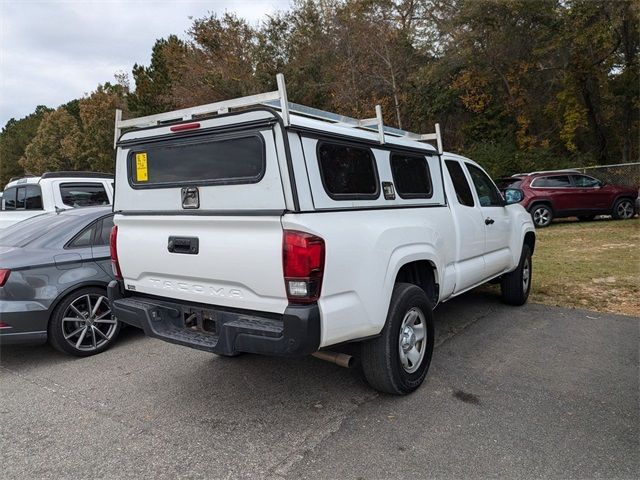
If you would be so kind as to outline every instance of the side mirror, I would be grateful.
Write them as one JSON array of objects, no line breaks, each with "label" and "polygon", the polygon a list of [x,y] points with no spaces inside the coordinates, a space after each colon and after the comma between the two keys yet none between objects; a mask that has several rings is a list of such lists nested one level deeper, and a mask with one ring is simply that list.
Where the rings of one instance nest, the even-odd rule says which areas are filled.
[{"label": "side mirror", "polygon": [[519,189],[509,188],[502,191],[505,199],[505,205],[509,205],[521,202],[524,198],[524,193]]}]

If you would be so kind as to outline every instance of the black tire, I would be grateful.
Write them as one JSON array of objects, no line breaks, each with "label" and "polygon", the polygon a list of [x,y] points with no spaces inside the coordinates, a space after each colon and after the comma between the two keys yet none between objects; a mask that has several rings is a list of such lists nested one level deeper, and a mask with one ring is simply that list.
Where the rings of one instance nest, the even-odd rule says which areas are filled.
[{"label": "black tire", "polygon": [[501,281],[501,290],[502,300],[509,305],[520,306],[526,303],[531,289],[532,271],[531,251],[529,245],[523,245],[520,261],[517,268],[513,271],[502,276]]},{"label": "black tire", "polygon": [[121,328],[121,323],[111,316],[106,290],[98,287],[86,287],[73,292],[63,298],[53,311],[48,324],[48,339],[50,344],[59,351],[76,356],[83,357],[94,355],[102,352],[109,348],[115,341]]},{"label": "black tire", "polygon": [[584,216],[579,216],[577,217],[579,221],[592,221],[595,219],[595,215],[582,215]]},{"label": "black tire", "polygon": [[635,213],[635,206],[633,201],[627,198],[623,198],[616,201],[613,208],[612,213],[612,217],[617,220],[630,219],[634,217]]},{"label": "black tire", "polygon": [[554,218],[554,214],[552,208],[547,204],[536,204],[530,209],[530,213],[534,224],[537,228],[543,228],[549,226]]},{"label": "black tire", "polygon": [[[412,392],[420,386],[425,378],[431,362],[434,344],[434,328],[432,308],[430,301],[423,290],[415,285],[404,283],[398,283],[394,287],[385,325],[379,337],[363,343],[361,351],[361,361],[364,374],[369,384],[375,389],[389,394],[404,395]],[[407,367],[403,366],[400,349],[404,350],[403,345],[414,350],[421,352],[419,359],[414,365],[408,360]],[[409,335],[401,336],[401,328],[405,320],[410,318],[416,314],[417,325],[415,321]],[[421,329],[425,333],[421,341],[415,340]],[[403,339],[408,339],[407,344],[401,343]],[[405,360],[410,356],[403,353]],[[425,325],[420,329],[419,324]]]}]

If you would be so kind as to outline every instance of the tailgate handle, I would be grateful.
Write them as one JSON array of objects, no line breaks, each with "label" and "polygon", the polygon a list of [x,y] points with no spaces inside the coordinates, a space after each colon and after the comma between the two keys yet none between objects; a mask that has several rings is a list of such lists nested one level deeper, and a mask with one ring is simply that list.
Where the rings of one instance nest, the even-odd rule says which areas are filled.
[{"label": "tailgate handle", "polygon": [[172,253],[189,254],[199,254],[199,239],[196,237],[182,237],[170,236],[168,242],[168,251]]}]

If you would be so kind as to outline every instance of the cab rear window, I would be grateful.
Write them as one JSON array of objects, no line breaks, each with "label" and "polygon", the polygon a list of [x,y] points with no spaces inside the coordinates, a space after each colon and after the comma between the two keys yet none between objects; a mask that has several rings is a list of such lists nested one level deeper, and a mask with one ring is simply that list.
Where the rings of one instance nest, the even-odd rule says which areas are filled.
[{"label": "cab rear window", "polygon": [[146,187],[179,186],[191,184],[204,185],[254,183],[260,181],[265,172],[265,151],[262,138],[258,135],[242,136],[243,137],[209,139],[175,143],[159,143],[135,148],[129,153],[128,162],[130,180],[132,185],[139,188]]},{"label": "cab rear window", "polygon": [[105,205],[109,205],[109,199],[104,186],[100,183],[64,183],[60,185],[60,190],[62,201],[65,205],[72,207],[79,207]]}]

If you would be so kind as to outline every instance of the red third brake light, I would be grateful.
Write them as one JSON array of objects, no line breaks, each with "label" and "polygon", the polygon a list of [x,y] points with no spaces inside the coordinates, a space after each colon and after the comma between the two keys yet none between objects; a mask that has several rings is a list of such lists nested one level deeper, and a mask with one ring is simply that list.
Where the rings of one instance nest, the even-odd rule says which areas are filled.
[{"label": "red third brake light", "polygon": [[11,270],[9,269],[0,269],[0,287],[3,287],[7,281],[9,277]]},{"label": "red third brake light", "polygon": [[117,251],[117,237],[118,227],[113,225],[110,235],[110,252],[112,268],[114,276],[118,279],[123,279],[122,274],[120,268]]},{"label": "red third brake light", "polygon": [[308,233],[290,230],[284,230],[283,237],[283,270],[288,300],[293,303],[313,303],[319,299],[324,271],[325,251],[325,244],[322,238]]},{"label": "red third brake light", "polygon": [[181,124],[170,127],[170,131],[172,132],[176,132],[193,129],[197,129],[200,128],[200,123],[190,123],[186,124]]}]

